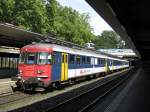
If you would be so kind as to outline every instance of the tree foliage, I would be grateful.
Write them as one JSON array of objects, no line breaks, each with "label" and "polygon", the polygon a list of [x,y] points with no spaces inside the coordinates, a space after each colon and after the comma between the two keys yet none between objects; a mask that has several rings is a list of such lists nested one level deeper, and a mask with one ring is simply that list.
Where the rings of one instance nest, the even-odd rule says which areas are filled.
[{"label": "tree foliage", "polygon": [[90,41],[92,41],[96,44],[96,48],[117,48],[120,41],[115,33],[111,31],[104,31],[101,36],[95,36],[92,32],[93,30],[89,23],[89,18],[90,20],[89,14],[81,14],[75,10],[69,7],[62,6],[55,0],[0,0],[0,21],[3,22],[10,23],[25,29],[35,32],[47,35],[56,35],[54,36],[63,40],[70,41],[80,45],[84,45],[86,43]]},{"label": "tree foliage", "polygon": [[91,40],[95,37],[94,36],[92,33],[92,29],[88,21],[89,19],[89,15],[87,14],[81,14],[78,12],[69,7],[64,7],[60,5],[54,0],[49,0],[46,5],[48,17],[50,22],[52,26],[50,33],[57,35],[56,37],[58,37],[63,40],[70,41],[82,45]]},{"label": "tree foliage", "polygon": [[125,46],[123,39],[122,41],[121,38],[113,31],[103,31],[101,35],[97,36],[97,37],[94,41],[96,49],[102,48],[106,49],[119,48],[124,48]]},{"label": "tree foliage", "polygon": [[13,0],[0,0],[0,21],[10,23],[12,23],[13,19],[12,21],[13,14],[14,4],[15,6],[15,1]]}]

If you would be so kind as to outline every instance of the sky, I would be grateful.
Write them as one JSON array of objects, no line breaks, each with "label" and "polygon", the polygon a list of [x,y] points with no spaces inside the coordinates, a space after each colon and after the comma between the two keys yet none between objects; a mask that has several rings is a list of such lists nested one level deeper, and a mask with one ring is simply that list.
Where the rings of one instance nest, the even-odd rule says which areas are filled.
[{"label": "sky", "polygon": [[89,13],[90,17],[90,24],[92,27],[94,31],[93,33],[96,35],[99,35],[103,32],[101,31],[108,30],[112,30],[112,28],[104,21],[102,17],[100,17],[92,7],[84,0],[57,0],[61,5],[66,6],[72,7],[74,9],[80,12],[81,13]]}]

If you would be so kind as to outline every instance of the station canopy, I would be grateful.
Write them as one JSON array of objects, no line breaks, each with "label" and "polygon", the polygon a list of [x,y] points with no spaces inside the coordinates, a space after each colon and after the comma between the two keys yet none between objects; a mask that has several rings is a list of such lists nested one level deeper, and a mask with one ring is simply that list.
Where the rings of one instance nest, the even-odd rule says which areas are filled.
[{"label": "station canopy", "polygon": [[45,39],[44,35],[43,35],[36,33],[21,29],[13,25],[5,23],[1,23],[0,26],[0,46],[4,46],[13,47],[22,48],[20,47],[24,46],[28,44],[31,44],[33,42],[40,42],[40,41]]},{"label": "station canopy", "polygon": [[86,0],[98,13],[98,14],[102,16],[105,20],[126,42],[129,46],[129,47],[133,49],[134,51],[138,56],[138,57],[142,59],[142,61],[147,63],[150,64],[150,13],[149,15],[150,8],[150,4],[149,0]]}]

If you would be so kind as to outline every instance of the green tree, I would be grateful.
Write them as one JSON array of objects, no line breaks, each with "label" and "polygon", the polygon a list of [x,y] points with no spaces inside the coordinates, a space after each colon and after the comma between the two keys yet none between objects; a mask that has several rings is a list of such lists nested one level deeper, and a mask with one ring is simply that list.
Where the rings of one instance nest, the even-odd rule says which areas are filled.
[{"label": "green tree", "polygon": [[92,29],[89,23],[89,18],[90,18],[88,14],[81,14],[75,10],[69,7],[65,7],[60,5],[56,0],[1,0],[0,3],[0,20],[3,22],[7,22],[15,25],[28,30],[39,33],[51,35],[52,34],[56,35],[56,37],[61,39],[63,40],[70,41],[76,43],[80,45],[83,45],[88,42],[92,40],[94,40],[95,36],[92,32]]},{"label": "green tree", "polygon": [[44,6],[44,1],[40,0],[14,0],[15,2],[15,6],[13,12],[13,21],[14,21],[13,23],[18,26],[24,27],[29,30],[31,31],[45,34],[47,32],[48,22],[47,16],[46,14],[46,10]]},{"label": "green tree", "polygon": [[13,0],[0,0],[0,20],[1,22],[12,23],[13,11],[15,5],[15,1]]},{"label": "green tree", "polygon": [[25,29],[35,32],[46,34],[47,32],[47,27],[49,26],[48,21],[48,19],[46,13],[45,4],[44,0],[0,0],[0,20],[1,22],[5,22],[10,23]]},{"label": "green tree", "polygon": [[113,31],[103,31],[101,35],[97,36],[97,37],[94,41],[96,49],[103,48],[107,49],[114,48],[124,48],[125,44],[123,40],[121,40],[121,38]]},{"label": "green tree", "polygon": [[46,3],[46,13],[48,17],[48,21],[49,25],[48,30],[49,33],[56,34],[55,25],[57,14],[59,12],[59,8],[57,7],[61,7],[60,6],[56,0],[47,0]]},{"label": "green tree", "polygon": [[47,13],[49,20],[49,22],[51,25],[52,26],[50,30],[49,28],[49,33],[53,33],[57,37],[63,40],[70,41],[78,44],[83,45],[91,40],[95,37],[92,33],[92,29],[89,23],[89,15],[87,14],[81,14],[75,10],[69,7],[64,7],[59,4],[58,3],[56,0],[48,0],[47,4],[46,5]]}]

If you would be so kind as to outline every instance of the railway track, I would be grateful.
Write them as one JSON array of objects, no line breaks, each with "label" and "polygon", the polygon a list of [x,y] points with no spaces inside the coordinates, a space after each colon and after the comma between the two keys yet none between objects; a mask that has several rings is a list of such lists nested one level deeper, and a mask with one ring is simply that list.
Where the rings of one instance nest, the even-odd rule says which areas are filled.
[{"label": "railway track", "polygon": [[[77,90],[73,90],[69,92],[55,96],[56,97],[47,97],[47,99],[43,101],[38,102],[34,104],[21,107],[21,109],[19,106],[18,110],[17,107],[15,110],[9,109],[15,112],[21,112],[25,110],[26,111],[35,111],[40,112],[46,109],[48,109],[44,111],[55,111],[59,112],[66,111],[65,108],[59,111],[56,109],[57,107],[60,108],[65,104],[65,105],[71,101],[72,99],[76,100],[76,98],[80,98],[80,96],[85,96],[83,95],[89,92],[87,91],[93,90],[99,87],[99,86],[103,87],[101,86],[107,85],[108,86],[107,82],[112,82],[120,77],[122,79],[121,77],[126,75],[128,72],[126,72],[126,71],[121,74],[117,76],[117,75],[112,76],[107,78],[105,78],[99,81],[97,80],[96,82],[92,83],[87,86],[83,86],[82,88],[78,88]],[[34,99],[35,96],[39,98],[43,96],[43,95],[39,94],[37,94],[31,95],[18,92],[19,93],[15,92],[15,93],[11,95],[7,95],[6,97],[0,97],[0,104],[2,108],[3,108],[3,104],[6,105],[11,103],[12,104],[16,105],[15,101],[19,100],[19,104],[22,102],[26,101],[26,99]],[[87,106],[89,103],[93,101],[93,98],[92,97],[88,98],[84,98],[87,99],[91,99],[88,101],[85,100],[85,102],[89,102],[88,103],[88,104],[81,106],[83,107]],[[105,90],[106,86],[102,88],[100,89]],[[101,91],[101,95],[103,92],[104,91]],[[109,84],[109,85],[110,86],[112,83]],[[92,87],[94,89],[91,89]],[[44,95],[45,97],[46,95],[46,94]],[[6,110],[5,109],[1,109],[4,110]],[[80,105],[80,100],[79,103]],[[90,89],[88,89],[89,87]],[[24,105],[24,103],[22,104]],[[67,107],[69,107],[68,105]],[[69,109],[68,111],[70,111]],[[49,108],[50,107],[52,108]],[[72,112],[72,109],[71,110]]]},{"label": "railway track", "polygon": [[21,100],[30,96],[31,96],[31,95],[20,92],[15,92],[13,93],[9,93],[1,94],[0,99],[0,105],[1,105],[12,102],[19,100]]},{"label": "railway track", "polygon": [[95,87],[87,91],[80,94],[65,101],[60,103],[54,107],[50,107],[47,109],[43,111],[45,112],[80,112],[78,111],[82,112],[86,112],[94,105],[99,101],[102,99],[112,91],[120,85],[126,80],[129,78],[129,75],[123,75],[119,76],[102,84],[98,85]]}]

